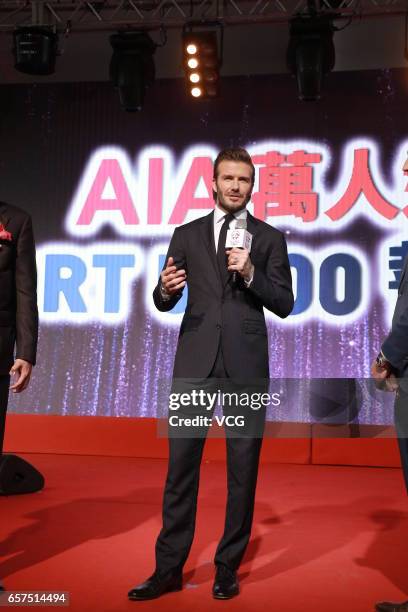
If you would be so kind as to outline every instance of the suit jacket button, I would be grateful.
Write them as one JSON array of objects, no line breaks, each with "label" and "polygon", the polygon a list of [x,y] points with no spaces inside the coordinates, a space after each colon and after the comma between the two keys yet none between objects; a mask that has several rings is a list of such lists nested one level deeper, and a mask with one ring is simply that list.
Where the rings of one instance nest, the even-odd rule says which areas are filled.
[{"label": "suit jacket button", "polygon": [[216,324],[216,328],[219,329],[221,329],[221,325],[220,324]]}]

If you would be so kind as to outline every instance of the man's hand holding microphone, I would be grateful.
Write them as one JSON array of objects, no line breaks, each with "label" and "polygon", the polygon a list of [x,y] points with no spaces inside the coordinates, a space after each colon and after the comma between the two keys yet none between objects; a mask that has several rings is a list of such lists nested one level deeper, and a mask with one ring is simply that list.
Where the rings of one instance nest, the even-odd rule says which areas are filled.
[{"label": "man's hand holding microphone", "polygon": [[248,282],[253,279],[254,271],[254,266],[251,261],[248,249],[235,247],[226,251],[228,258],[228,271],[234,273],[234,278],[237,272],[242,278]]},{"label": "man's hand holding microphone", "polygon": [[251,283],[254,273],[254,266],[251,261],[250,254],[252,243],[252,236],[247,230],[247,225],[246,220],[238,220],[234,229],[229,229],[227,233],[226,245],[226,252],[228,259],[227,265],[228,271],[233,273],[233,282],[236,283],[238,273],[243,278],[246,283]]}]

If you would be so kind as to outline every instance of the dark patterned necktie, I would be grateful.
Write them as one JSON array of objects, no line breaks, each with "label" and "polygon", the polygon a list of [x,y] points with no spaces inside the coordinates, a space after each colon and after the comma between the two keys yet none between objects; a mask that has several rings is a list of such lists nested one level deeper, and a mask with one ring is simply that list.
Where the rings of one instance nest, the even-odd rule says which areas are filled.
[{"label": "dark patterned necktie", "polygon": [[227,232],[230,222],[235,218],[232,213],[228,213],[225,217],[219,236],[218,242],[217,255],[217,260],[221,278],[223,285],[228,281],[229,273],[227,267],[227,259],[225,251],[225,247]]}]

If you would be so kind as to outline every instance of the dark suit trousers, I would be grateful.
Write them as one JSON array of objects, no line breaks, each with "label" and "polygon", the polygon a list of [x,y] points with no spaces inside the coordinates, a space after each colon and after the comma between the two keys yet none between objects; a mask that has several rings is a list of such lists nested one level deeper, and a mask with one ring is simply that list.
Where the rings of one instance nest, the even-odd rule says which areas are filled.
[{"label": "dark suit trousers", "polygon": [[[169,462],[163,502],[163,525],[156,543],[156,569],[161,573],[181,571],[188,556],[194,536],[200,467],[206,437],[196,438],[169,438]],[[259,458],[263,438],[228,437],[228,429],[226,438],[227,454],[227,479],[228,491],[224,532],[215,554],[215,563],[225,565],[234,570],[238,568],[246,549],[250,536],[252,524]],[[215,378],[227,378],[220,349],[210,377]]]},{"label": "dark suit trousers", "polygon": [[2,453],[3,447],[5,427],[8,399],[10,379],[10,375],[0,375],[0,454]]},{"label": "dark suit trousers", "polygon": [[408,492],[408,394],[401,390],[395,402],[395,424],[398,441],[405,484]]}]

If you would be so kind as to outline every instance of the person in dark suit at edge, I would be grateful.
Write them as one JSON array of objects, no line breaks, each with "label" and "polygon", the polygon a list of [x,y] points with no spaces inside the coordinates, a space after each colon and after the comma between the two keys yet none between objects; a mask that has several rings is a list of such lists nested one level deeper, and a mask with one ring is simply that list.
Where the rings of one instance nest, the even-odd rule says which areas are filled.
[{"label": "person in dark suit at edge", "polygon": [[[35,365],[38,334],[37,283],[35,248],[31,218],[26,212],[14,206],[0,202],[0,458],[3,451],[4,436],[9,389],[14,393],[21,393],[29,385],[33,365]],[[14,378],[10,387],[10,376]],[[4,586],[0,586],[0,590],[4,590]]]},{"label": "person in dark suit at edge", "polygon": [[[397,393],[394,408],[395,424],[405,484],[408,492],[408,257],[406,257],[402,268],[398,292],[398,296],[393,316],[391,331],[383,343],[380,352],[372,365],[371,372],[379,388]],[[377,612],[408,612],[408,600],[402,603],[384,602],[377,603],[375,608]],[[408,177],[408,159],[404,162],[403,173]]]},{"label": "person in dark suit at edge", "polygon": [[[253,190],[255,169],[249,153],[240,147],[221,151],[214,162],[213,185],[215,210],[208,215],[176,228],[172,237],[161,276],[153,294],[154,303],[160,311],[170,311],[181,297],[184,287],[188,282],[188,302],[180,330],[172,378],[221,379],[269,378],[268,340],[263,307],[283,318],[289,316],[294,304],[290,267],[285,238],[282,232],[255,218],[245,209]],[[148,580],[129,591],[128,597],[133,600],[151,599],[182,588],[182,571],[193,541],[200,466],[205,438],[174,438],[169,437],[168,472],[163,501],[163,525],[156,543],[156,570]],[[253,516],[255,492],[262,435],[258,437],[226,437],[228,492],[224,532],[215,555],[216,574],[212,592],[215,599],[228,599],[240,593],[237,572],[249,540]],[[225,251],[226,229],[233,229],[239,219],[246,219],[247,229],[253,238],[251,250],[233,248]]]}]

